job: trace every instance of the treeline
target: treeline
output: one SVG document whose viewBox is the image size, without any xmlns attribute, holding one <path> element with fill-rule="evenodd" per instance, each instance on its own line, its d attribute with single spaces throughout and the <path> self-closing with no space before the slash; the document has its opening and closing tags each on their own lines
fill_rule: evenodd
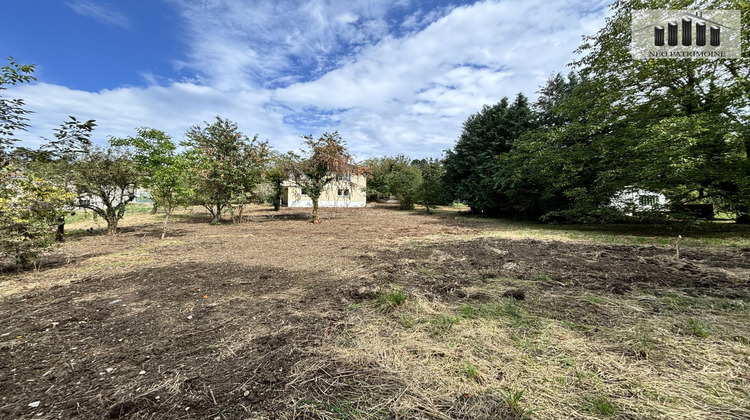
<svg viewBox="0 0 750 420">
<path fill-rule="evenodd" d="M 97 123 L 93 120 L 81 121 L 73 117 L 66 121 L 37 149 L 15 147 L 15 134 L 29 126 L 23 99 L 8 99 L 0 96 L 0 256 L 10 257 L 22 265 L 28 265 L 41 250 L 64 238 L 65 217 L 77 208 L 88 209 L 107 222 L 109 235 L 114 235 L 121 220 L 140 189 L 147 190 L 155 207 L 165 215 L 161 238 L 165 238 L 169 216 L 179 207 L 197 205 L 205 207 L 212 216 L 212 223 L 219 223 L 228 212 L 234 222 L 241 222 L 243 210 L 248 203 L 269 202 L 278 210 L 285 181 L 292 181 L 306 190 L 313 203 L 312 222 L 318 223 L 318 201 L 326 185 L 334 181 L 341 182 L 341 174 L 365 173 L 365 168 L 356 165 L 339 133 L 326 133 L 318 138 L 303 135 L 303 154 L 281 153 L 272 149 L 267 142 L 243 134 L 235 123 L 217 116 L 213 122 L 192 127 L 185 133 L 185 140 L 178 144 L 162 130 L 140 127 L 132 137 L 110 138 L 106 146 L 96 145 L 91 139 Z M 35 66 L 22 65 L 11 59 L 9 64 L 0 68 L 0 92 L 8 86 L 32 81 Z"/>
<path fill-rule="evenodd" d="M 717 210 L 735 215 L 737 222 L 750 223 L 750 63 L 748 51 L 750 32 L 750 3 L 733 1 L 713 2 L 705 8 L 740 9 L 742 16 L 743 59 L 673 59 L 633 60 L 629 52 L 631 10 L 647 7 L 640 1 L 614 2 L 612 16 L 597 34 L 587 38 L 578 51 L 582 58 L 572 64 L 576 71 L 566 76 L 557 74 L 541 88 L 539 98 L 532 104 L 521 93 L 512 101 L 504 99 L 495 105 L 485 107 L 466 121 L 458 142 L 445 158 L 444 184 L 450 199 L 465 202 L 476 213 L 506 217 L 552 221 L 604 222 L 623 219 L 622 210 L 611 206 L 613 197 L 626 190 L 646 190 L 666 195 L 671 211 L 679 211 L 687 203 L 711 203 Z M 661 7 L 668 9 L 684 9 L 686 4 L 675 1 Z"/>
</svg>

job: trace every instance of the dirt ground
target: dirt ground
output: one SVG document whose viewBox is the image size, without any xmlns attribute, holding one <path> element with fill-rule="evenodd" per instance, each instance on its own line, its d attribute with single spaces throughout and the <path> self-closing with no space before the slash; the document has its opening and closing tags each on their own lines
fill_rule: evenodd
<svg viewBox="0 0 750 420">
<path fill-rule="evenodd" d="M 681 248 L 677 259 L 675 246 L 641 246 L 498 236 L 507 228 L 446 211 L 433 215 L 381 207 L 327 211 L 320 225 L 309 224 L 306 210 L 253 208 L 246 223 L 211 226 L 206 215 L 187 213 L 174 217 L 166 240 L 160 242 L 158 217 L 126 225 L 116 237 L 74 232 L 62 248 L 45 256 L 37 270 L 4 273 L 0 279 L 0 418 L 221 419 L 276 418 L 511 418 L 520 414 L 509 409 L 481 410 L 458 398 L 431 405 L 399 406 L 399 398 L 419 398 L 398 393 L 409 386 L 400 375 L 367 376 L 378 367 L 337 357 L 343 336 L 355 333 L 352 311 L 362 305 L 375 307 L 379 291 L 394 284 L 425 301 L 459 305 L 483 302 L 482 286 L 496 279 L 507 279 L 502 296 L 538 303 L 526 309 L 533 315 L 584 326 L 584 334 L 622 322 L 603 306 L 562 297 L 594 292 L 602 296 L 629 296 L 647 291 L 653 296 L 666 293 L 738 304 L 744 312 L 750 304 L 750 249 L 745 247 Z M 740 396 L 736 407 L 722 407 L 720 418 L 750 418 L 749 375 L 732 371 L 727 391 Z M 739 340 L 750 338 L 747 326 L 737 321 L 729 335 Z M 750 346 L 731 347 L 742 364 L 750 361 Z M 349 407 L 359 394 L 358 404 L 371 404 L 368 410 Z M 646 310 L 664 310 L 658 304 Z"/>
</svg>

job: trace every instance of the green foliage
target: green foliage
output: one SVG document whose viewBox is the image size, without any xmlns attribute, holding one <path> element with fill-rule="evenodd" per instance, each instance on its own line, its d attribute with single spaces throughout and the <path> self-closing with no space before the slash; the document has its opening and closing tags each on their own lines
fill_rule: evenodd
<svg viewBox="0 0 750 420">
<path fill-rule="evenodd" d="M 115 235 L 118 223 L 124 215 L 128 204 L 135 199 L 135 194 L 141 179 L 141 174 L 131 156 L 126 150 L 118 147 L 92 147 L 81 157 L 74 162 L 74 169 L 72 182 L 79 199 L 79 206 L 93 211 L 107 222 L 109 235 Z"/>
<path fill-rule="evenodd" d="M 405 303 L 408 297 L 401 287 L 392 285 L 387 288 L 382 290 L 379 290 L 376 297 L 376 301 L 381 311 L 388 312 Z"/>
<path fill-rule="evenodd" d="M 399 208 L 403 210 L 409 210 L 414 208 L 414 204 L 419 200 L 420 194 L 420 187 L 422 183 L 422 176 L 419 168 L 406 163 L 399 163 L 394 165 L 391 171 L 386 177 L 389 191 L 398 198 L 400 204 Z"/>
<path fill-rule="evenodd" d="M 459 368 L 459 372 L 463 375 L 469 379 L 475 380 L 477 381 L 481 381 L 481 373 L 477 366 L 476 368 L 472 363 L 467 362 L 462 364 Z"/>
<path fill-rule="evenodd" d="M 486 106 L 478 113 L 470 116 L 464 124 L 462 133 L 453 150 L 447 151 L 444 163 L 445 170 L 443 181 L 447 191 L 449 201 L 458 201 L 466 203 L 474 213 L 493 215 L 509 215 L 510 211 L 506 195 L 498 185 L 495 174 L 505 169 L 498 163 L 498 157 L 509 152 L 517 139 L 535 125 L 534 116 L 529 107 L 527 98 L 520 93 L 511 104 L 506 97 L 492 107 Z"/>
<path fill-rule="evenodd" d="M 521 400 L 525 392 L 526 391 L 512 388 L 500 391 L 502 400 L 506 406 L 512 418 L 529 418 L 532 414 L 531 410 L 524 408 L 521 404 Z"/>
<path fill-rule="evenodd" d="M 373 158 L 366 160 L 361 164 L 369 169 L 370 177 L 367 184 L 367 201 L 381 199 L 386 199 L 395 194 L 390 190 L 387 178 L 395 169 L 409 164 L 409 158 L 403 155 L 391 156 Z"/>
<path fill-rule="evenodd" d="M 22 266 L 28 266 L 40 252 L 54 244 L 55 236 L 51 226 L 62 215 L 65 204 L 73 198 L 73 194 L 54 185 L 26 168 L 18 168 L 11 164 L 0 169 L 0 253 L 5 257 L 9 257 Z"/>
<path fill-rule="evenodd" d="M 543 86 L 532 111 L 522 100 L 510 105 L 507 99 L 468 118 L 455 148 L 447 153 L 444 180 L 452 199 L 467 203 L 474 212 L 557 222 L 611 222 L 625 220 L 622 210 L 613 207 L 612 198 L 627 188 L 663 193 L 676 209 L 685 203 L 713 203 L 719 210 L 736 214 L 738 222 L 750 221 L 750 59 L 745 48 L 746 59 L 687 59 L 633 60 L 629 51 L 631 11 L 654 5 L 640 0 L 613 2 L 611 15 L 603 28 L 580 47 L 581 59 L 573 63 L 578 71 L 566 77 L 557 74 Z M 750 6 L 745 2 L 710 1 L 701 8 L 741 9 L 744 39 L 750 31 Z M 658 5 L 667 9 L 685 9 L 689 4 L 675 0 Z"/>
<path fill-rule="evenodd" d="M 441 336 L 445 334 L 452 329 L 453 326 L 461 321 L 461 318 L 457 316 L 444 315 L 440 315 L 435 317 L 428 320 L 430 327 L 430 335 L 433 337 L 437 337 Z"/>
<path fill-rule="evenodd" d="M 603 397 L 595 397 L 590 402 L 590 410 L 602 416 L 609 417 L 617 415 L 617 409 L 607 398 Z"/>
<path fill-rule="evenodd" d="M 186 139 L 182 144 L 188 148 L 186 156 L 190 159 L 192 184 L 194 188 L 194 202 L 205 207 L 213 215 L 212 223 L 219 223 L 223 211 L 234 204 L 240 206 L 240 221 L 243 206 L 253 198 L 255 188 L 262 182 L 263 173 L 270 155 L 270 151 L 267 142 L 260 142 L 257 135 L 251 139 L 239 131 L 235 123 L 217 116 L 215 122 L 211 124 L 205 122 L 205 127 L 195 126 L 189 129 L 186 135 Z"/>
<path fill-rule="evenodd" d="M 290 179 L 294 171 L 293 169 L 299 160 L 298 156 L 292 152 L 285 153 L 287 154 L 274 153 L 270 160 L 270 164 L 265 173 L 265 180 L 271 184 L 272 191 L 270 200 L 273 206 L 275 211 L 279 211 L 281 204 L 281 199 L 283 192 L 284 182 Z"/>
<path fill-rule="evenodd" d="M 703 338 L 707 338 L 710 334 L 710 333 L 706 326 L 699 320 L 693 318 L 689 318 L 686 323 L 688 332 L 698 337 Z"/>
<path fill-rule="evenodd" d="M 7 148 L 17 140 L 14 136 L 16 131 L 25 130 L 28 126 L 26 115 L 31 112 L 23 108 L 26 105 L 22 99 L 8 99 L 0 96 L 0 163 L 3 163 L 6 157 Z M 8 65 L 0 67 L 0 93 L 9 86 L 30 82 L 36 80 L 33 76 L 36 66 L 34 65 L 24 65 L 17 63 L 12 57 L 8 57 Z"/>
<path fill-rule="evenodd" d="M 442 180 L 445 172 L 441 160 L 429 158 L 429 159 L 414 160 L 412 164 L 420 169 L 422 181 L 418 188 L 417 201 L 424 206 L 429 214 L 430 208 L 441 204 L 445 204 L 446 200 L 446 196 Z"/>
<path fill-rule="evenodd" d="M 133 159 L 139 172 L 143 175 L 143 186 L 149 190 L 155 206 L 163 210 L 165 218 L 160 239 L 165 239 L 167 224 L 170 215 L 177 207 L 187 205 L 193 197 L 193 189 L 189 179 L 190 161 L 186 156 L 176 153 L 176 146 L 168 135 L 162 131 L 148 128 L 138 128 L 137 136 L 120 139 L 112 139 L 112 145 L 130 147 L 134 149 Z"/>
</svg>

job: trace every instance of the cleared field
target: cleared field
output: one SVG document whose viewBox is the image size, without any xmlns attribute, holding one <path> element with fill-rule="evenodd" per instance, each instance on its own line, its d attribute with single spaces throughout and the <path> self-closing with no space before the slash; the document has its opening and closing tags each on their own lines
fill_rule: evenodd
<svg viewBox="0 0 750 420">
<path fill-rule="evenodd" d="M 728 224 L 692 226 L 547 226 L 468 217 L 448 207 L 432 215 L 378 206 L 324 212 L 322 225 L 308 223 L 308 210 L 252 208 L 245 223 L 211 226 L 199 210 L 177 214 L 165 241 L 158 240 L 160 218 L 142 209 L 124 220 L 122 233 L 113 238 L 101 235 L 102 224 L 80 213 L 69 227 L 70 238 L 61 249 L 46 256 L 36 271 L 4 273 L 0 279 L 0 418 L 244 419 L 249 418 L 428 418 L 432 419 L 555 418 L 750 418 L 750 228 Z"/>
</svg>

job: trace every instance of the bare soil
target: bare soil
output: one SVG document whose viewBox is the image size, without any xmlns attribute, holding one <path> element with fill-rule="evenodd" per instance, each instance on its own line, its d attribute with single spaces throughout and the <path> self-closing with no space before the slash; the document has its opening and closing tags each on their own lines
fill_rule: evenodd
<svg viewBox="0 0 750 420">
<path fill-rule="evenodd" d="M 501 277 L 519 280 L 508 296 L 521 300 L 531 295 L 544 304 L 534 307 L 539 316 L 553 306 L 555 316 L 593 327 L 615 323 L 610 314 L 559 296 L 590 291 L 618 296 L 646 290 L 656 295 L 667 292 L 750 304 L 750 248 L 682 248 L 677 259 L 674 246 L 639 246 L 492 236 L 505 228 L 447 211 L 431 215 L 380 206 L 327 212 L 318 226 L 307 221 L 307 210 L 285 209 L 278 213 L 259 207 L 249 212 L 248 222 L 210 226 L 206 215 L 195 213 L 176 215 L 165 240 L 160 242 L 158 217 L 126 225 L 116 237 L 76 232 L 60 250 L 46 255 L 38 271 L 6 272 L 0 279 L 0 418 L 221 419 L 268 418 L 348 418 L 344 409 L 330 406 L 341 395 L 366 395 L 379 387 L 397 390 L 403 383 L 395 376 L 367 377 L 368 368 L 335 361 L 329 351 L 351 326 L 350 306 L 375 301 L 379 289 L 395 283 L 427 299 L 449 302 L 479 302 L 483 296 L 474 294 L 476 286 Z M 368 400 L 384 418 L 473 418 L 459 397 L 455 406 L 405 413 L 392 410 L 389 401 Z M 514 413 L 506 411 L 475 413 L 474 418 L 510 418 Z M 750 376 L 737 380 L 735 392 L 748 392 Z M 749 407 L 737 407 L 736 416 L 750 415 Z"/>
</svg>

